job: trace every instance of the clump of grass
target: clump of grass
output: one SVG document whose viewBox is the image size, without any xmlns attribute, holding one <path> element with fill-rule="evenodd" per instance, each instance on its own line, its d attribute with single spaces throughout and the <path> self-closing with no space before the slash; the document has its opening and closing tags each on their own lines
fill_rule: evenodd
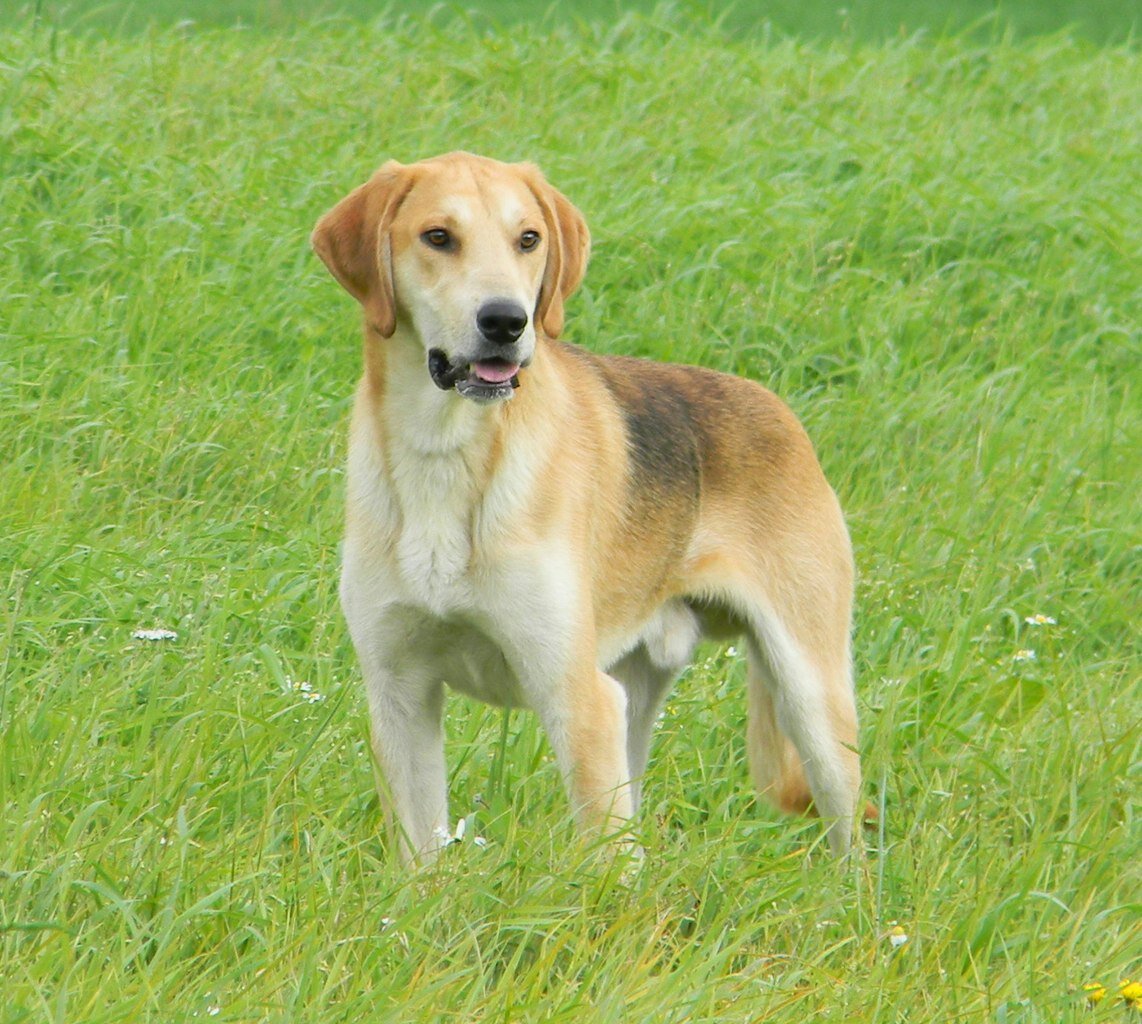
<svg viewBox="0 0 1142 1024">
<path fill-rule="evenodd" d="M 457 21 L 315 26 L 290 36 L 172 32 L 97 41 L 25 27 L 0 40 L 0 563 L 6 590 L 0 618 L 0 1021 L 281 1020 L 1088 1020 L 1083 982 L 1136 975 L 1137 554 L 1138 153 L 1142 102 L 1136 50 L 1073 43 L 906 39 L 881 44 L 733 41 L 711 25 L 665 16 L 488 34 Z M 861 566 L 856 644 L 869 790 L 885 814 L 866 857 L 843 869 L 823 858 L 815 825 L 776 818 L 750 798 L 744 766 L 742 672 L 737 655 L 711 648 L 682 682 L 659 732 L 639 828 L 649 859 L 634 880 L 570 837 L 564 798 L 535 722 L 458 701 L 448 707 L 453 804 L 487 846 L 464 841 L 436 869 L 408 878 L 379 842 L 362 699 L 335 598 L 344 424 L 358 362 L 357 315 L 306 251 L 313 219 L 387 156 L 411 159 L 454 147 L 536 161 L 587 213 L 597 244 L 585 288 L 572 302 L 568 336 L 590 348 L 701 363 L 753 376 L 780 391 L 804 418 L 847 508 Z"/>
</svg>

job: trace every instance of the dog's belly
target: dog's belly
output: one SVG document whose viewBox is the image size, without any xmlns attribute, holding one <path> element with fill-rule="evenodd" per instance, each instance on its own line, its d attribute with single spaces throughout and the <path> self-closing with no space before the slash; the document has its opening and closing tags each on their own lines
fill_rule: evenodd
<svg viewBox="0 0 1142 1024">
<path fill-rule="evenodd" d="M 599 667 L 608 672 L 619 660 L 636 648 L 641 648 L 651 663 L 659 670 L 679 673 L 692 658 L 694 650 L 702 634 L 701 623 L 694 611 L 682 600 L 672 599 L 663 603 L 637 628 L 615 631 L 600 630 Z"/>
</svg>

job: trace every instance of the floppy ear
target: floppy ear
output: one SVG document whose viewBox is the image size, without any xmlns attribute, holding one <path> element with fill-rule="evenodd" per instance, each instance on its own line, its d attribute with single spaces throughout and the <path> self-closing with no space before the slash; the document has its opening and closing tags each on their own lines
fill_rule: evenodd
<svg viewBox="0 0 1142 1024">
<path fill-rule="evenodd" d="M 366 183 L 358 187 L 318 220 L 311 236 L 311 245 L 335 278 L 364 308 L 368 321 L 384 337 L 389 337 L 395 332 L 396 316 L 389 229 L 396 212 L 412 185 L 412 176 L 408 169 L 395 161 L 388 161 Z"/>
<path fill-rule="evenodd" d="M 590 251 L 590 234 L 582 214 L 564 195 L 547 183 L 538 169 L 531 165 L 524 165 L 529 186 L 541 208 L 545 220 L 548 246 L 545 270 L 534 318 L 548 337 L 558 338 L 564 324 L 563 302 L 580 284 L 585 273 Z"/>
</svg>

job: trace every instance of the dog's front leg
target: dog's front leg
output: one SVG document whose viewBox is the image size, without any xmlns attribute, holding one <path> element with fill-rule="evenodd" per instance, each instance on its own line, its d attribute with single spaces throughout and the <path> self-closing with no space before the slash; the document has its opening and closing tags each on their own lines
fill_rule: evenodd
<svg viewBox="0 0 1142 1024">
<path fill-rule="evenodd" d="M 622 829 L 632 815 L 632 796 L 626 746 L 626 694 L 620 683 L 592 665 L 571 675 L 539 702 L 538 711 L 562 772 L 575 816 L 582 830 L 589 835 L 610 834 Z"/>
<path fill-rule="evenodd" d="M 448 836 L 448 775 L 444 765 L 443 684 L 393 655 L 404 648 L 392 646 L 391 638 L 376 635 L 376 631 L 351 628 L 369 702 L 369 721 L 373 755 L 381 772 L 376 787 L 390 839 L 406 865 L 430 862 Z"/>
<path fill-rule="evenodd" d="M 396 844 L 403 862 L 407 865 L 430 862 L 449 836 L 446 769 L 442 725 L 443 683 L 378 675 L 365 671 L 369 701 L 372 748 L 382 777 L 378 782 L 378 790 L 391 841 Z"/>
<path fill-rule="evenodd" d="M 444 696 L 442 678 L 431 661 L 421 656 L 420 645 L 409 640 L 415 625 L 405 613 L 391 607 L 374 610 L 367 601 L 352 600 L 356 592 L 344 587 L 343 605 L 366 686 L 370 715 L 371 744 L 380 774 L 378 791 L 389 834 L 404 864 L 430 861 L 448 837 L 447 783 L 442 722 Z"/>
</svg>

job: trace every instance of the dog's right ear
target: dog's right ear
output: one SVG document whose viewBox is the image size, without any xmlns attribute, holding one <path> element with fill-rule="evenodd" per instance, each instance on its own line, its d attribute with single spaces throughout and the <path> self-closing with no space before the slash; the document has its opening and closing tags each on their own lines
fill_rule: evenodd
<svg viewBox="0 0 1142 1024">
<path fill-rule="evenodd" d="M 564 301 L 579 285 L 584 277 L 591 247 L 590 234 L 583 215 L 564 195 L 548 183 L 539 169 L 533 163 L 516 164 L 540 207 L 546 224 L 548 245 L 546 266 L 537 302 L 535 319 L 549 338 L 558 338 L 564 326 Z"/>
<path fill-rule="evenodd" d="M 339 283 L 363 306 L 368 322 L 384 337 L 390 337 L 395 331 L 396 313 L 392 266 L 390 227 L 397 210 L 411 187 L 413 178 L 410 169 L 394 161 L 388 161 L 366 183 L 358 187 L 318 220 L 311 236 L 312 247 Z"/>
</svg>

